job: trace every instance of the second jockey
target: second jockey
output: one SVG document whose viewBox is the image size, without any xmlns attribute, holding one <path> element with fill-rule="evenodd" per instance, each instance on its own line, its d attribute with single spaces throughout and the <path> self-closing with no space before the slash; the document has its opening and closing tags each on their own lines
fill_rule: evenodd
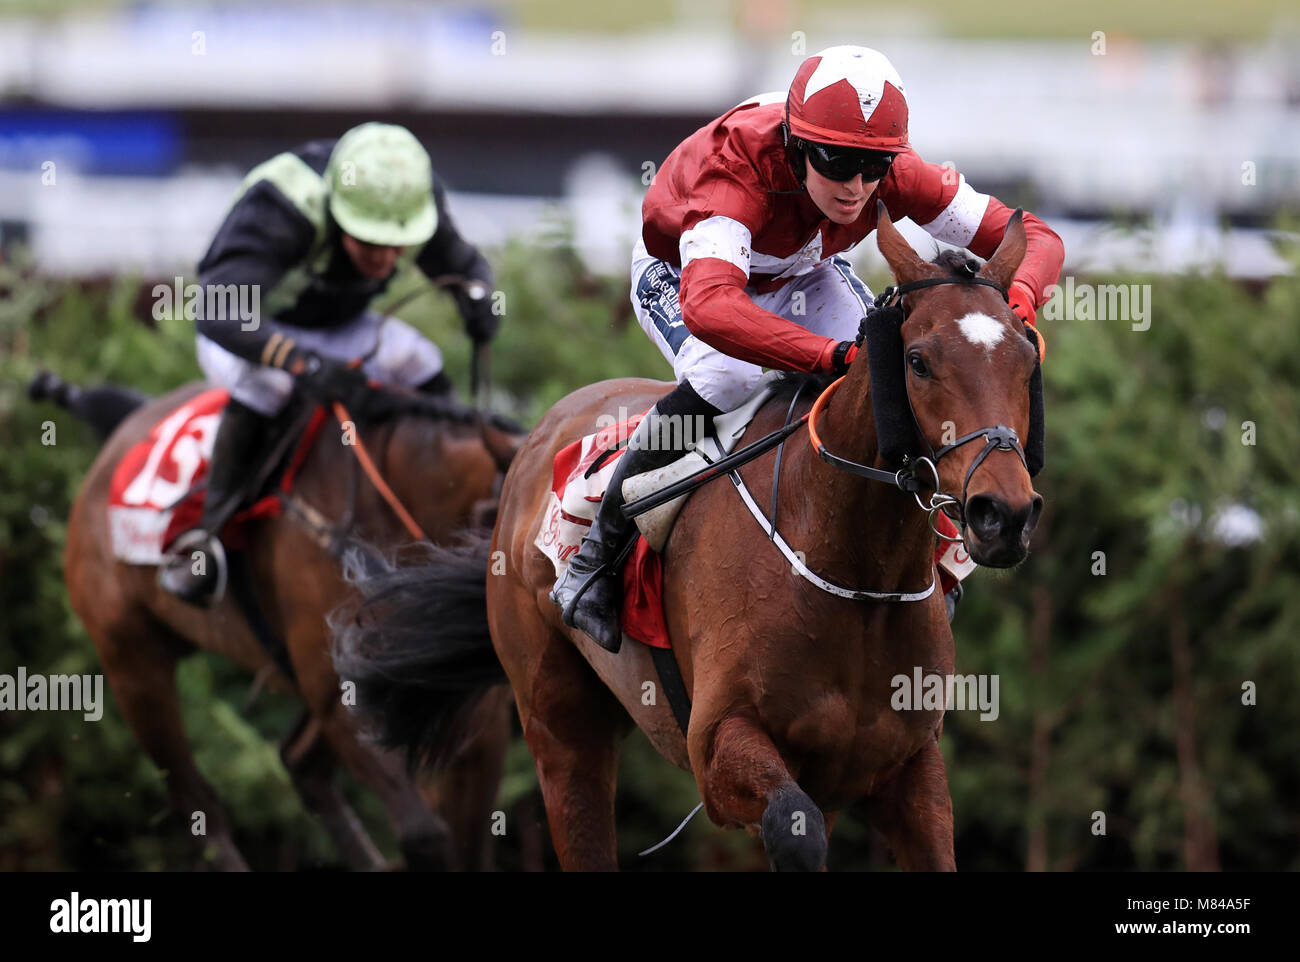
<svg viewBox="0 0 1300 962">
<path fill-rule="evenodd" d="M 435 181 L 428 153 L 407 129 L 392 125 L 366 122 L 338 138 L 313 141 L 260 164 L 245 177 L 234 202 L 198 268 L 202 288 L 242 284 L 259 291 L 260 315 L 251 325 L 238 318 L 200 317 L 197 322 L 197 359 L 208 381 L 231 391 L 215 439 L 200 527 L 180 537 L 170 559 L 159 569 L 159 584 L 189 602 L 209 603 L 216 578 L 211 565 L 191 565 L 191 552 L 209 550 L 220 526 L 244 493 L 239 480 L 256 465 L 249 463 L 269 438 L 273 419 L 284 409 L 296 387 L 319 404 L 338 399 L 351 405 L 364 395 L 367 378 L 437 395 L 450 391 L 439 348 L 409 324 L 369 309 L 403 262 L 412 261 L 426 276 L 448 284 L 470 336 L 477 344 L 491 340 L 500 324 L 488 297 L 493 273 L 479 250 L 461 237 L 449 214 L 443 186 Z M 365 358 L 359 369 L 348 366 L 354 358 Z"/>
<path fill-rule="evenodd" d="M 870 48 L 837 45 L 803 61 L 787 94 L 768 94 L 742 103 L 688 137 L 671 153 L 655 176 L 643 202 L 643 230 L 632 257 L 631 298 L 640 325 L 673 367 L 678 385 L 645 416 L 618 462 L 590 531 L 551 595 L 568 625 L 582 630 L 608 651 L 620 648 L 621 579 L 610 563 L 627 538 L 631 523 L 622 516 L 622 479 L 668 464 L 684 453 L 661 440 L 690 437 L 690 432 L 652 431 L 656 417 L 697 420 L 737 408 L 755 392 L 764 367 L 786 371 L 843 373 L 856 354 L 855 337 L 873 296 L 842 256 L 876 229 L 876 199 L 883 201 L 893 221 L 908 216 L 938 240 L 991 257 L 1014 211 L 992 196 L 978 192 L 950 167 L 925 162 L 908 143 L 908 108 L 903 83 L 886 57 Z M 1009 290 L 1010 308 L 1031 325 L 1049 287 L 1057 281 L 1065 253 L 1060 239 L 1040 218 L 1024 213 L 1027 252 Z"/>
</svg>

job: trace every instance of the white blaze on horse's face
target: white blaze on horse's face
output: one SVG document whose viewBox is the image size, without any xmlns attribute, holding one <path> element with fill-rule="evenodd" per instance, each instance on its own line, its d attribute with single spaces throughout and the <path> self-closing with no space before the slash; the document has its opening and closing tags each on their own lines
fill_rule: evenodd
<svg viewBox="0 0 1300 962">
<path fill-rule="evenodd" d="M 965 337 L 974 344 L 985 349 L 986 357 L 991 357 L 993 347 L 1005 336 L 1006 326 L 1003 322 L 983 313 L 969 313 L 955 320 Z"/>
</svg>

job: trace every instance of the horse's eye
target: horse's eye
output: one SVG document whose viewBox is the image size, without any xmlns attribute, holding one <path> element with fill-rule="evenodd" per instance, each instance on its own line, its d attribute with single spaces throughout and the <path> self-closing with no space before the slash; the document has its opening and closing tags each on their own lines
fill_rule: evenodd
<svg viewBox="0 0 1300 962">
<path fill-rule="evenodd" d="M 930 372 L 924 360 L 919 352 L 912 352 L 907 356 L 908 363 L 913 372 L 919 377 L 930 377 Z"/>
</svg>

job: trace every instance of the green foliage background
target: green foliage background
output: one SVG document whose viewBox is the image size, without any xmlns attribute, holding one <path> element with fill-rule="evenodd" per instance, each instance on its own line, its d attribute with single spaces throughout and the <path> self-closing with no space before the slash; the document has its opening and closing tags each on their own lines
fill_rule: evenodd
<svg viewBox="0 0 1300 962">
<path fill-rule="evenodd" d="M 1048 503 L 1030 560 L 1013 572 L 979 571 L 971 580 L 955 626 L 959 671 L 998 674 L 1002 709 L 997 722 L 980 722 L 974 712 L 950 712 L 942 741 L 952 784 L 959 865 L 966 869 L 1174 869 L 1207 865 L 1239 870 L 1300 869 L 1300 653 L 1300 517 L 1295 480 L 1300 471 L 1300 354 L 1295 350 L 1300 278 L 1281 278 L 1258 296 L 1219 276 L 1097 278 L 1152 285 L 1153 322 L 1144 333 L 1121 321 L 1045 321 L 1049 465 L 1037 482 Z M 148 292 L 136 278 L 95 285 L 51 281 L 11 263 L 0 271 L 0 672 L 96 672 L 96 653 L 68 607 L 61 572 L 64 518 L 97 446 L 87 429 L 53 406 L 28 403 L 23 386 L 41 366 L 83 385 L 109 379 L 158 393 L 198 376 L 187 322 L 143 323 Z M 160 869 L 192 866 L 182 827 L 169 816 L 161 777 L 139 749 L 107 692 L 104 718 L 95 724 L 72 712 L 0 712 L 0 869 Z M 493 352 L 494 404 L 532 423 L 557 399 L 583 383 L 614 376 L 672 376 L 631 317 L 624 280 L 587 276 L 561 237 L 551 244 L 510 246 L 495 258 L 506 299 L 506 324 Z M 249 678 L 214 656 L 198 655 L 180 675 L 187 725 L 201 767 L 223 797 L 249 862 L 261 869 L 338 868 L 330 843 L 295 798 L 274 746 L 297 712 L 290 699 L 267 695 L 245 709 Z M 647 869 L 751 869 L 766 864 L 752 839 L 696 819 L 676 842 L 646 860 L 634 854 L 665 836 L 698 801 L 693 783 L 633 735 L 624 754 L 618 803 L 622 865 Z M 517 741 L 498 802 L 515 830 L 496 842 L 499 867 L 538 866 L 522 841 L 546 837 L 531 758 Z M 435 337 L 458 384 L 467 383 L 468 345 L 445 298 L 427 295 L 399 312 Z M 850 811 L 837 823 L 830 867 L 852 869 L 890 865 L 880 840 Z M 1218 513 L 1229 504 L 1247 505 L 1262 518 L 1263 539 L 1233 548 L 1214 535 Z M 381 847 L 394 852 L 376 801 L 350 784 L 348 790 Z M 1189 820 L 1209 826 L 1210 847 L 1189 845 Z M 1244 683 L 1257 685 L 1257 705 L 1242 705 Z M 390 303 L 420 282 L 411 277 L 393 288 Z M 1093 835 L 1096 812 L 1106 813 L 1106 835 Z M 1241 442 L 1246 421 L 1255 425 L 1254 445 Z M 51 421 L 57 444 L 42 443 Z"/>
</svg>

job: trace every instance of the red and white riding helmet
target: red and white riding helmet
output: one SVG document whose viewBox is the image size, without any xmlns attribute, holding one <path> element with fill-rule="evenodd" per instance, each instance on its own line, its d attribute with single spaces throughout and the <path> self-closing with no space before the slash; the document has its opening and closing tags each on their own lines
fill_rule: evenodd
<svg viewBox="0 0 1300 962">
<path fill-rule="evenodd" d="M 883 54 L 866 47 L 846 45 L 828 48 L 805 60 L 796 74 L 787 98 L 787 120 L 790 135 L 817 143 L 895 153 L 907 148 L 908 108 L 903 84 L 895 68 Z"/>
</svg>

